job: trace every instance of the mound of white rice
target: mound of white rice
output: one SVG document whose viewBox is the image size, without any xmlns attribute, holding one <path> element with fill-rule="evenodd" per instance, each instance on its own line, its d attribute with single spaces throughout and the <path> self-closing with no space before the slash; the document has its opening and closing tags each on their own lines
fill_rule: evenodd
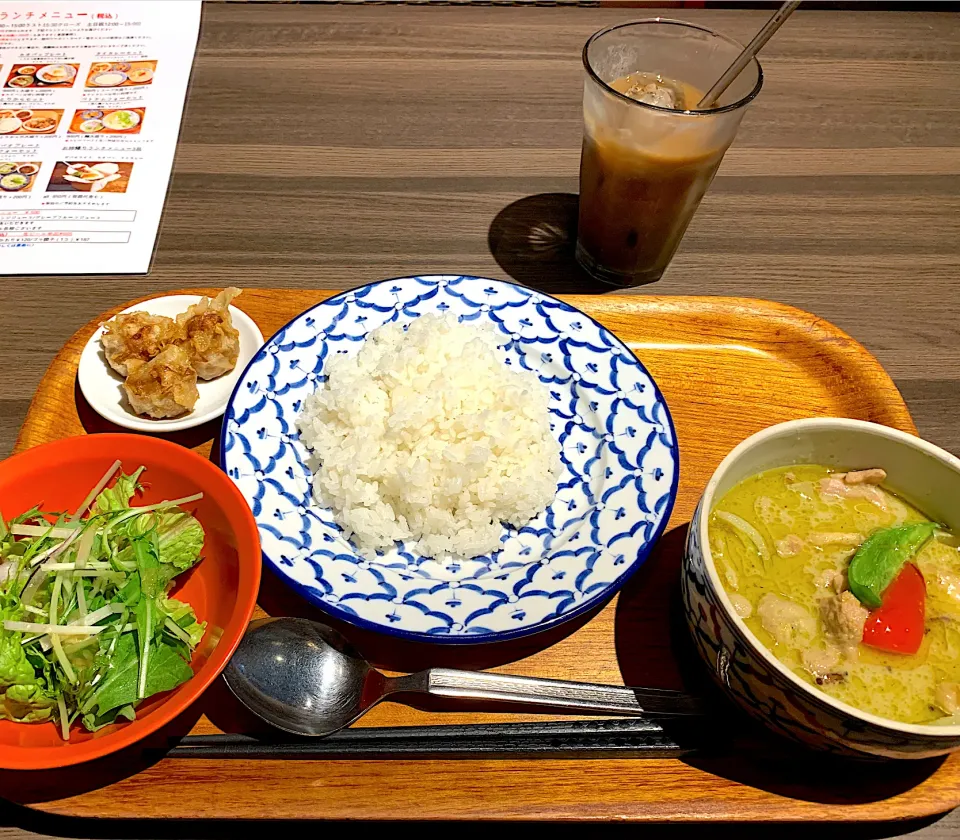
<svg viewBox="0 0 960 840">
<path fill-rule="evenodd" d="M 554 497 L 562 469 L 559 444 L 549 428 L 548 391 L 533 372 L 507 367 L 498 348 L 497 332 L 491 323 L 475 326 L 428 314 L 403 327 L 392 323 L 371 332 L 356 356 L 334 355 L 326 365 L 327 383 L 307 399 L 298 421 L 302 439 L 317 458 L 314 493 L 320 504 L 333 510 L 337 522 L 365 553 L 408 539 L 419 554 L 434 557 L 448 553 L 468 558 L 499 549 L 502 521 L 520 527 L 545 509 Z"/>
</svg>

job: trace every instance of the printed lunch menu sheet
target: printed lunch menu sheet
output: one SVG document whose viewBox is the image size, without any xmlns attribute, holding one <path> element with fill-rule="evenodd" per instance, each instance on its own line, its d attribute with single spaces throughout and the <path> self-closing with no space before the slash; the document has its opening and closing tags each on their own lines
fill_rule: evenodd
<svg viewBox="0 0 960 840">
<path fill-rule="evenodd" d="M 0 2 L 0 275 L 39 274 L 146 273 L 149 267 L 172 166 L 186 91 L 198 35 L 201 3 L 197 0 L 143 0 L 129 3 L 116 0 Z"/>
</svg>

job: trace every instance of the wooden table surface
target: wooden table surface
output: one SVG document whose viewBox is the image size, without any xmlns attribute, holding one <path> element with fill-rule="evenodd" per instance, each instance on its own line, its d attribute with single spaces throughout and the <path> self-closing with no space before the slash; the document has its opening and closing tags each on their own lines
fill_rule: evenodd
<svg viewBox="0 0 960 840">
<path fill-rule="evenodd" d="M 136 296 L 189 285 L 342 288 L 386 277 L 420 273 L 462 272 L 516 280 L 553 292 L 600 292 L 571 266 L 580 137 L 580 47 L 589 34 L 603 25 L 652 14 L 630 9 L 208 4 L 155 261 L 149 276 L 0 277 L 0 454 L 9 452 L 35 386 L 57 349 L 78 327 L 110 306 Z M 953 13 L 799 11 L 764 51 L 765 84 L 664 279 L 640 293 L 740 295 L 778 300 L 812 311 L 854 335 L 876 354 L 898 384 L 924 437 L 960 452 L 960 293 L 960 109 L 960 16 Z M 670 12 L 747 41 L 768 12 L 684 10 Z M 21 809 L 0 807 L 0 838 L 25 836 L 23 829 L 95 837 L 99 829 L 42 820 Z M 183 836 L 186 829 L 153 824 L 103 831 L 126 836 Z M 919 837 L 960 836 L 960 814 L 919 827 Z M 893 836 L 918 827 L 882 825 L 842 830 L 847 836 Z M 229 833 L 203 826 L 190 835 Z"/>
</svg>

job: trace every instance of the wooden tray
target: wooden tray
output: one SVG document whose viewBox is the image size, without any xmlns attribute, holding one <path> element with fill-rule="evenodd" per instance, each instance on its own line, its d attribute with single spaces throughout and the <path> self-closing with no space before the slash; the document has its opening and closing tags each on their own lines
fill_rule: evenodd
<svg viewBox="0 0 960 840">
<path fill-rule="evenodd" d="M 735 750 L 680 759 L 396 760 L 304 760 L 288 761 L 161 759 L 147 748 L 64 772 L 0 774 L 3 796 L 49 813 L 82 817 L 243 818 L 666 820 L 889 820 L 939 813 L 960 804 L 960 758 L 851 767 L 809 755 L 788 754 L 783 744 L 758 731 L 717 696 L 725 728 L 735 731 L 742 744 Z M 863 347 L 831 325 L 807 313 L 769 302 L 722 298 L 623 296 L 564 298 L 619 334 L 639 355 L 662 388 L 676 421 L 683 470 L 672 523 L 654 555 L 615 600 L 595 614 L 545 636 L 471 650 L 430 649 L 346 630 L 358 648 L 385 668 L 408 671 L 428 664 L 497 668 L 513 673 L 665 687 L 700 687 L 703 671 L 690 648 L 678 607 L 678 572 L 685 529 L 699 493 L 722 456 L 747 435 L 778 421 L 813 415 L 854 416 L 915 432 L 904 402 L 882 367 Z M 44 377 L 17 442 L 17 451 L 62 437 L 111 428 L 86 406 L 74 383 L 81 348 L 97 326 L 93 321 L 66 344 Z M 145 746 L 164 748 L 182 734 L 256 730 L 219 683 L 185 717 Z M 247 290 L 237 301 L 268 335 L 331 292 Z M 451 707 L 440 712 L 384 704 L 361 721 L 364 726 L 534 719 L 504 710 L 484 717 Z M 261 589 L 260 608 L 266 613 L 311 615 L 311 611 L 268 574 Z M 218 428 L 211 425 L 179 435 L 179 441 L 207 454 Z"/>
</svg>

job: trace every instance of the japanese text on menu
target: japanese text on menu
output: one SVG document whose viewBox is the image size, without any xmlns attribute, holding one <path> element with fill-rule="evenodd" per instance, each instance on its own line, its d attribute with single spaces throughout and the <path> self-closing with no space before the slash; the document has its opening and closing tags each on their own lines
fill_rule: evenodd
<svg viewBox="0 0 960 840">
<path fill-rule="evenodd" d="M 145 273 L 149 268 L 171 170 L 199 27 L 200 0 L 173 0 L 47 2 L 0 2 L 0 275 L 45 274 Z"/>
</svg>

